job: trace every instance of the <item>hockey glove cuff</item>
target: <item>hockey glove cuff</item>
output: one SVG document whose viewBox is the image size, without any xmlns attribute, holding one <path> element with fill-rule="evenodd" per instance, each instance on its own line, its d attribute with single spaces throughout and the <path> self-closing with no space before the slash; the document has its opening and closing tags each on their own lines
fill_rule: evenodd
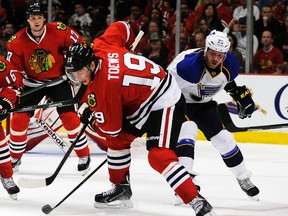
<svg viewBox="0 0 288 216">
<path fill-rule="evenodd" d="M 0 121 L 4 120 L 8 115 L 7 111 L 11 110 L 13 108 L 13 104 L 6 98 L 0 98 Z"/>
<path fill-rule="evenodd" d="M 245 85 L 243 86 L 238 86 L 235 88 L 229 91 L 231 97 L 236 101 L 238 110 L 238 116 L 242 119 L 246 118 L 247 116 L 249 119 L 254 111 L 255 105 L 253 100 L 251 96 L 251 93 L 248 88 L 247 89 Z"/>
</svg>

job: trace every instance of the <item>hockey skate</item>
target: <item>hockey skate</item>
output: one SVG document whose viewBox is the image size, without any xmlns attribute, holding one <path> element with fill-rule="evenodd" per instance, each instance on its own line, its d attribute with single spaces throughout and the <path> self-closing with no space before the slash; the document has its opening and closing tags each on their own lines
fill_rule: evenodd
<svg viewBox="0 0 288 216">
<path fill-rule="evenodd" d="M 19 187 L 16 185 L 12 177 L 8 178 L 6 178 L 0 177 L 4 188 L 8 193 L 11 199 L 16 200 L 17 200 L 17 193 L 21 192 L 20 191 Z"/>
<path fill-rule="evenodd" d="M 175 203 L 174 205 L 176 206 L 185 205 L 182 199 L 175 193 Z M 195 177 L 200 174 L 196 173 L 189 173 L 191 177 L 192 178 L 194 183 L 196 187 L 198 192 L 200 192 L 201 189 L 199 185 L 195 184 Z"/>
<path fill-rule="evenodd" d="M 213 211 L 213 207 L 209 204 L 207 200 L 199 194 L 189 203 L 194 210 L 196 215 L 197 216 L 217 216 L 215 212 Z"/>
<path fill-rule="evenodd" d="M 237 175 L 237 180 L 242 190 L 247 194 L 250 199 L 257 201 L 259 201 L 259 199 L 258 195 L 260 191 L 259 190 L 250 180 L 251 174 L 250 172 L 246 172 L 242 174 L 238 176 Z"/>
<path fill-rule="evenodd" d="M 83 175 L 85 175 L 90 169 L 89 164 L 90 166 L 91 158 L 90 160 L 90 155 L 86 156 L 81 158 L 79 158 L 78 167 L 78 171 Z"/>
<path fill-rule="evenodd" d="M 13 171 L 14 173 L 19 171 L 19 167 L 21 164 L 21 158 L 18 159 L 12 158 L 12 163 Z"/>
<path fill-rule="evenodd" d="M 107 191 L 95 195 L 95 200 L 94 207 L 97 208 L 105 208 L 122 209 L 131 208 L 133 207 L 133 203 L 131 200 L 132 193 L 129 180 L 128 180 L 123 183 L 119 184 L 113 184 L 111 189 Z"/>
</svg>

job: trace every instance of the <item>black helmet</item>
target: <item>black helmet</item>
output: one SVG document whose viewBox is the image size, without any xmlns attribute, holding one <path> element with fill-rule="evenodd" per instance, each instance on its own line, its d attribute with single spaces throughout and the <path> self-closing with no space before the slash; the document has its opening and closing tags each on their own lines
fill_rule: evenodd
<svg viewBox="0 0 288 216">
<path fill-rule="evenodd" d="M 37 1 L 36 1 L 34 2 L 33 2 L 29 4 L 27 9 L 26 12 L 27 15 L 43 15 L 41 14 L 45 15 L 46 14 L 46 10 L 44 6 L 43 6 L 41 2 Z"/>
<path fill-rule="evenodd" d="M 73 43 L 69 48 L 69 49 L 66 56 L 66 60 L 65 69 L 67 73 L 69 73 L 77 71 L 85 67 L 89 68 L 91 61 L 95 60 L 96 58 L 94 55 L 92 48 L 86 43 Z"/>
</svg>

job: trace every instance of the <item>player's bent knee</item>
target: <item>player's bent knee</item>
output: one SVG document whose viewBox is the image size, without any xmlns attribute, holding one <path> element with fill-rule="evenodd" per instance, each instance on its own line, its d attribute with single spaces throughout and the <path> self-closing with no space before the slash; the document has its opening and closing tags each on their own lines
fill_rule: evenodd
<svg viewBox="0 0 288 216">
<path fill-rule="evenodd" d="M 30 120 L 31 117 L 29 113 L 17 113 L 13 114 L 13 115 L 11 119 L 11 128 L 13 131 L 17 131 L 17 132 L 26 130 L 28 127 Z"/>
<path fill-rule="evenodd" d="M 165 148 L 160 148 L 154 147 L 149 149 L 148 158 L 149 163 L 151 167 L 157 171 L 157 172 L 162 173 L 170 164 L 174 162 L 178 162 L 178 159 L 176 155 L 173 150 Z"/>
<path fill-rule="evenodd" d="M 234 149 L 236 145 L 237 145 L 235 140 L 233 134 L 226 130 L 221 130 L 220 132 L 211 138 L 211 141 L 213 145 L 221 154 L 225 154 L 228 152 L 229 152 Z"/>
<path fill-rule="evenodd" d="M 186 139 L 192 139 L 194 141 L 196 140 L 198 133 L 198 127 L 195 122 L 191 121 L 187 121 L 182 124 L 179 136 L 179 139 L 177 140 Z"/>
</svg>

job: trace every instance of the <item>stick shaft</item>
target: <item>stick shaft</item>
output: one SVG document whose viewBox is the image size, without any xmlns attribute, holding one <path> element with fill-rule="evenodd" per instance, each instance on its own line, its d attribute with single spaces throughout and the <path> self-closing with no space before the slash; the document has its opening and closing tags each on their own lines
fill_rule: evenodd
<svg viewBox="0 0 288 216">
<path fill-rule="evenodd" d="M 285 124 L 279 124 L 263 125 L 255 126 L 241 127 L 237 127 L 234 123 L 225 104 L 219 104 L 218 107 L 218 111 L 222 121 L 226 129 L 231 132 L 240 132 L 253 131 L 266 130 L 283 128 L 287 128 L 288 126 L 288 124 L 284 123 Z"/>
<path fill-rule="evenodd" d="M 54 209 L 60 205 L 69 197 L 80 187 L 93 175 L 107 162 L 107 159 L 106 159 L 94 170 L 85 178 L 70 192 L 57 204 L 52 208 Z"/>
<path fill-rule="evenodd" d="M 21 97 L 23 97 L 35 92 L 46 87 L 47 87 L 57 84 L 55 83 L 59 84 L 64 81 L 67 80 L 67 76 L 66 75 L 62 75 L 62 76 L 58 78 L 51 81 L 45 83 L 40 86 L 33 88 L 19 95 Z"/>
</svg>

